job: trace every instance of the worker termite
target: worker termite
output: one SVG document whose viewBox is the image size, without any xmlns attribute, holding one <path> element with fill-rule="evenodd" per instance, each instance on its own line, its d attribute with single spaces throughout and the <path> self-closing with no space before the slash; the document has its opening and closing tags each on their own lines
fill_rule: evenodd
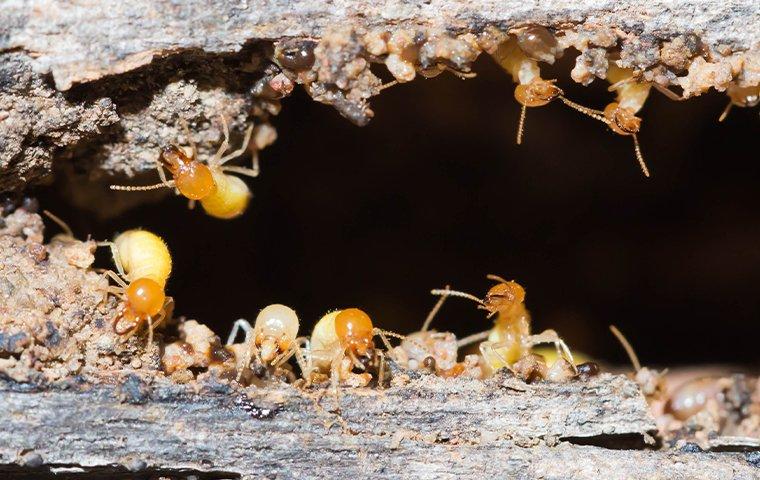
<svg viewBox="0 0 760 480">
<path fill-rule="evenodd" d="M 243 369 L 251 365 L 251 361 L 255 358 L 259 364 L 276 369 L 294 356 L 302 372 L 307 372 L 306 361 L 300 347 L 300 343 L 305 338 L 298 338 L 299 320 L 294 310 L 282 304 L 273 304 L 263 308 L 257 316 L 253 326 L 246 319 L 240 319 L 235 322 L 226 344 L 228 348 L 232 348 L 239 330 L 243 330 L 245 334 L 245 340 L 242 345 L 244 352 L 236 352 L 243 360 L 237 376 L 238 381 L 242 378 Z"/>
<path fill-rule="evenodd" d="M 379 335 L 387 351 L 393 350 L 387 337 L 404 338 L 400 335 L 374 327 L 371 318 L 363 311 L 357 308 L 348 308 L 331 312 L 323 316 L 314 327 L 309 344 L 306 370 L 303 375 L 309 383 L 320 375 L 328 375 L 331 385 L 336 391 L 339 384 L 361 387 L 368 385 L 372 377 L 368 370 L 377 370 L 378 385 L 382 385 L 384 380 L 384 353 L 375 347 L 374 337 Z M 363 372 L 357 374 L 354 370 Z"/>
<path fill-rule="evenodd" d="M 499 42 L 491 54 L 500 66 L 512 76 L 514 82 L 518 84 L 515 89 L 514 95 L 521 107 L 520 117 L 517 134 L 517 144 L 521 144 L 523 135 L 526 112 L 527 108 L 544 106 L 558 98 L 568 106 L 585 114 L 593 116 L 592 110 L 567 99 L 561 89 L 555 85 L 555 80 L 542 80 L 538 60 L 554 59 L 560 51 L 556 40 L 546 28 L 539 26 L 531 26 L 519 33 L 518 36 L 510 35 L 503 41 Z"/>
<path fill-rule="evenodd" d="M 402 366 L 411 370 L 426 370 L 443 378 L 464 376 L 474 378 L 483 378 L 483 371 L 479 355 L 465 355 L 463 361 L 458 362 L 459 344 L 456 335 L 450 332 L 440 332 L 430 328 L 434 319 L 449 296 L 442 294 L 425 319 L 420 330 L 406 335 L 399 346 L 394 349 L 394 359 Z M 451 289 L 448 285 L 444 289 Z"/>
<path fill-rule="evenodd" d="M 139 186 L 110 185 L 112 190 L 127 191 L 144 191 L 162 188 L 175 188 L 177 192 L 189 199 L 191 209 L 198 200 L 207 214 L 217 218 L 230 219 L 241 215 L 246 209 L 251 197 L 250 189 L 243 180 L 228 173 L 257 177 L 259 173 L 257 162 L 258 155 L 254 155 L 252 168 L 223 165 L 228 161 L 240 156 L 249 148 L 253 127 L 247 129 L 242 146 L 233 152 L 225 155 L 229 147 L 229 132 L 226 121 L 222 115 L 221 121 L 223 128 L 224 140 L 215 155 L 204 163 L 197 158 L 197 150 L 185 121 L 181 122 L 190 146 L 189 151 L 175 144 L 164 147 L 157 160 L 157 169 L 161 182 L 155 185 Z M 164 168 L 173 176 L 172 180 L 166 179 Z"/>
<path fill-rule="evenodd" d="M 434 295 L 454 296 L 471 300 L 479 304 L 478 308 L 486 310 L 489 318 L 496 315 L 494 326 L 491 330 L 475 334 L 459 340 L 458 345 L 462 347 L 472 343 L 481 342 L 479 348 L 487 367 L 493 371 L 503 368 L 511 369 L 520 360 L 530 354 L 533 346 L 544 343 L 553 343 L 559 357 L 568 362 L 571 370 L 576 374 L 573 356 L 566 344 L 553 330 L 546 330 L 539 334 L 530 334 L 530 316 L 524 304 L 525 289 L 515 281 L 508 281 L 492 274 L 486 277 L 499 283 L 489 289 L 484 299 L 460 291 L 445 289 L 435 289 L 430 292 Z"/>
<path fill-rule="evenodd" d="M 314 50 L 316 43 L 311 41 L 295 40 L 282 43 L 276 47 L 274 57 L 279 65 L 282 67 L 295 72 L 310 70 L 314 64 L 315 60 Z"/>
<path fill-rule="evenodd" d="M 447 295 L 442 294 L 427 316 L 420 330 L 405 335 L 400 345 L 394 348 L 394 358 L 399 365 L 411 370 L 424 370 L 442 377 L 449 377 L 466 376 L 478 378 L 483 378 L 483 373 L 480 360 L 478 355 L 467 355 L 462 362 L 458 362 L 459 343 L 455 335 L 450 332 L 440 332 L 430 328 L 433 320 L 447 298 Z"/>
<path fill-rule="evenodd" d="M 108 246 L 111 250 L 114 263 L 118 273 L 109 270 L 105 273 L 119 286 L 109 286 L 107 291 L 122 297 L 123 303 L 113 322 L 113 329 L 118 335 L 133 334 L 143 322 L 147 322 L 149 331 L 148 344 L 152 344 L 153 330 L 167 317 L 169 308 L 173 303 L 173 299 L 165 295 L 164 289 L 172 267 L 172 260 L 168 249 L 162 238 L 148 231 L 135 229 L 120 234 L 111 242 L 99 242 L 99 246 Z"/>
<path fill-rule="evenodd" d="M 760 104 L 760 86 L 748 87 L 740 87 L 733 84 L 728 87 L 727 92 L 730 100 L 726 107 L 719 118 L 719 122 L 723 122 L 734 105 L 743 108 L 753 107 Z"/>
<path fill-rule="evenodd" d="M 609 65 L 607 73 L 607 79 L 610 83 L 608 90 L 616 93 L 616 101 L 608 104 L 603 111 L 589 110 L 588 115 L 607 124 L 614 133 L 632 137 L 634 144 L 635 153 L 641 169 L 645 176 L 649 177 L 650 173 L 642 154 L 637 135 L 641 125 L 641 118 L 635 116 L 643 107 L 653 86 L 671 100 L 678 101 L 684 100 L 670 90 L 656 83 L 637 81 L 634 70 L 618 67 L 614 62 Z"/>
<path fill-rule="evenodd" d="M 719 401 L 724 388 L 718 378 L 712 377 L 699 377 L 686 382 L 674 390 L 668 397 L 664 410 L 678 420 L 682 421 L 686 420 L 700 412 L 707 404 L 709 400 Z"/>
</svg>

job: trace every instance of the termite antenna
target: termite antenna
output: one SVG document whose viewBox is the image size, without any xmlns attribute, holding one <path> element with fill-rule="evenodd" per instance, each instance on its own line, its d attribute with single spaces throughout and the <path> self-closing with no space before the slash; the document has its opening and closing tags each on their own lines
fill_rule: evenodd
<svg viewBox="0 0 760 480">
<path fill-rule="evenodd" d="M 471 294 L 446 288 L 447 289 L 434 289 L 429 292 L 433 295 L 446 296 L 451 296 L 463 298 L 468 299 L 477 303 L 480 305 L 484 305 L 483 301 L 479 298 Z"/>
<path fill-rule="evenodd" d="M 74 238 L 73 232 L 66 222 L 65 222 L 60 218 L 47 210 L 43 210 L 43 212 L 46 216 L 60 227 L 68 237 Z"/>
<path fill-rule="evenodd" d="M 618 340 L 621 344 L 625 350 L 636 372 L 638 372 L 642 369 L 638 358 L 633 348 L 626 338 L 618 328 L 614 325 L 610 325 L 609 329 Z"/>
<path fill-rule="evenodd" d="M 633 139 L 636 156 L 640 166 L 644 175 L 648 178 L 650 177 L 650 173 L 644 160 L 643 156 L 641 152 L 640 145 L 636 134 L 632 133 L 631 135 Z"/>
<path fill-rule="evenodd" d="M 527 107 L 523 104 L 521 108 L 520 114 L 517 133 L 516 143 L 519 145 L 522 143 L 522 139 L 524 130 L 524 126 L 526 114 Z"/>
<path fill-rule="evenodd" d="M 652 83 L 652 86 L 658 91 L 664 95 L 671 100 L 676 101 L 683 101 L 687 99 L 679 95 L 668 88 L 661 85 L 657 83 Z"/>
<path fill-rule="evenodd" d="M 636 79 L 632 76 L 629 77 L 621 80 L 610 85 L 609 85 L 607 90 L 610 92 L 614 92 L 619 87 L 629 83 L 636 82 Z"/>
<path fill-rule="evenodd" d="M 495 281 L 502 283 L 508 283 L 508 281 L 502 277 L 498 275 L 492 274 L 488 274 L 487 273 L 486 278 L 490 280 Z"/>
<path fill-rule="evenodd" d="M 488 331 L 479 332 L 460 339 L 457 342 L 457 348 L 462 348 L 471 344 L 487 340 L 492 330 L 486 330 Z"/>
<path fill-rule="evenodd" d="M 576 103 L 570 100 L 563 96 L 557 97 L 566 105 L 575 110 L 592 118 L 602 122 L 606 124 L 610 124 L 609 120 L 604 117 L 604 112 L 600 111 L 601 110 L 592 109 Z"/>
<path fill-rule="evenodd" d="M 448 296 L 448 294 L 444 294 L 446 295 L 441 295 L 439 299 L 429 313 L 424 322 L 420 331 L 424 332 L 428 330 L 433 320 L 442 307 Z M 450 286 L 446 285 L 444 289 L 446 291 L 450 291 Z"/>
<path fill-rule="evenodd" d="M 393 80 L 393 81 L 388 82 L 379 86 L 378 88 L 378 92 L 394 86 L 398 84 L 399 83 L 397 80 Z"/>
<path fill-rule="evenodd" d="M 475 72 L 467 72 L 461 71 L 451 67 L 444 65 L 444 69 L 448 71 L 462 80 L 469 79 L 477 77 L 477 73 Z"/>
<path fill-rule="evenodd" d="M 170 188 L 174 186 L 172 181 L 168 182 L 145 186 L 137 186 L 115 185 L 110 185 L 110 190 L 121 191 L 145 191 L 156 190 L 162 188 Z"/>
<path fill-rule="evenodd" d="M 733 104 L 730 100 L 729 102 L 722 112 L 718 120 L 719 122 L 723 122 L 727 117 L 731 110 L 733 106 Z"/>
</svg>

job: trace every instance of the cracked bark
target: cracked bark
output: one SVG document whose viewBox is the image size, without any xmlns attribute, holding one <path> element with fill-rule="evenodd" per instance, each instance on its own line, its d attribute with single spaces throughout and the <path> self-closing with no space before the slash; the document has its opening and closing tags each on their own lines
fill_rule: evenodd
<svg viewBox="0 0 760 480">
<path fill-rule="evenodd" d="M 40 476 L 54 469 L 80 469 L 89 479 L 101 476 L 136 478 L 149 473 L 171 476 L 200 475 L 209 478 L 314 478 L 332 475 L 380 478 L 480 478 L 484 476 L 510 478 L 756 478 L 760 473 L 750 454 L 659 451 L 644 448 L 645 441 L 656 428 L 637 386 L 625 377 L 606 374 L 589 380 L 562 384 L 542 383 L 528 385 L 516 379 L 498 376 L 485 382 L 397 372 L 393 386 L 385 390 L 342 390 L 339 400 L 341 416 L 350 432 L 340 425 L 334 412 L 336 398 L 327 393 L 316 408 L 314 391 L 304 393 L 290 386 L 234 391 L 227 386 L 211 383 L 180 386 L 155 377 L 112 373 L 108 378 L 80 379 L 43 386 L 6 381 L 0 384 L 0 422 L 5 432 L 0 438 L 0 468 L 19 476 L 20 464 Z"/>
<path fill-rule="evenodd" d="M 680 86 L 687 95 L 697 95 L 711 87 L 723 92 L 730 84 L 753 86 L 760 84 L 760 14 L 752 0 L 719 1 L 665 0 L 654 3 L 556 0 L 530 6 L 518 1 L 481 0 L 464 4 L 450 0 L 411 1 L 397 0 L 375 4 L 354 0 L 325 3 L 311 0 L 281 3 L 265 1 L 219 1 L 210 8 L 207 2 L 193 0 L 180 3 L 143 1 L 82 3 L 78 2 L 1 0 L 0 5 L 0 159 L 0 191 L 21 191 L 28 185 L 76 167 L 86 173 L 71 194 L 95 195 L 87 190 L 92 180 L 117 174 L 131 176 L 154 168 L 157 148 L 183 137 L 175 119 L 180 116 L 191 122 L 204 155 L 220 137 L 219 126 L 212 121 L 221 113 L 228 117 L 233 131 L 241 132 L 252 115 L 256 122 L 279 109 L 262 92 L 261 80 L 271 80 L 272 72 L 266 72 L 273 44 L 292 37 L 319 41 L 337 27 L 361 33 L 377 29 L 407 29 L 432 36 L 478 34 L 489 26 L 505 30 L 532 23 L 549 26 L 566 35 L 568 42 L 583 52 L 573 78 L 584 83 L 605 72 L 594 62 L 602 52 L 619 52 L 622 63 L 642 72 L 648 81 Z M 372 117 L 365 100 L 378 91 L 370 89 L 355 95 L 333 87 L 346 79 L 330 78 L 310 90 L 316 99 L 333 105 L 358 124 L 366 123 Z M 343 68 L 338 54 L 324 60 L 322 73 Z M 448 59 L 455 67 L 468 69 L 471 59 Z M 102 204 L 115 205 L 132 200 L 112 197 Z M 345 52 L 358 45 L 347 43 Z"/>
<path fill-rule="evenodd" d="M 385 391 L 343 391 L 340 411 L 354 434 L 343 433 L 334 415 L 318 410 L 312 401 L 288 386 L 238 392 L 216 384 L 179 386 L 143 375 L 41 386 L 7 380 L 0 383 L 0 472 L 19 478 L 36 478 L 58 468 L 90 478 L 143 478 L 148 474 L 182 476 L 192 474 L 211 477 L 323 477 L 340 471 L 341 476 L 405 477 L 624 478 L 759 478 L 760 459 L 756 453 L 713 453 L 646 449 L 644 440 L 655 428 L 636 386 L 620 377 L 604 376 L 586 383 L 526 385 L 503 377 L 486 382 L 419 377 Z M 17 191 L 76 165 L 88 176 L 72 195 L 95 196 L 84 189 L 94 178 L 152 170 L 158 146 L 178 139 L 177 116 L 190 120 L 205 155 L 221 135 L 212 119 L 223 113 L 239 134 L 251 117 L 277 113 L 272 101 L 258 94 L 262 80 L 271 78 L 264 65 L 275 42 L 291 38 L 322 39 L 336 24 L 360 30 L 407 28 L 462 34 L 496 26 L 503 30 L 528 23 L 586 31 L 613 30 L 614 43 L 635 67 L 650 71 L 664 64 L 666 84 L 683 77 L 683 57 L 665 58 L 659 45 L 682 36 L 697 35 L 716 74 L 691 89 L 724 88 L 729 80 L 757 86 L 760 14 L 754 1 L 675 0 L 654 2 L 556 1 L 532 5 L 514 1 L 482 0 L 465 4 L 451 0 L 422 1 L 396 0 L 375 5 L 360 1 L 214 2 L 213 8 L 199 0 L 178 3 L 138 1 L 102 3 L 0 0 L 0 191 Z M 593 44 L 581 60 L 595 66 L 595 57 L 606 51 Z M 119 195 L 99 204 L 117 208 L 120 202 L 142 201 Z M 2 347 L 0 360 L 7 360 L 11 347 Z M 740 60 L 736 73 L 725 64 Z M 328 395 L 322 402 L 329 408 L 333 401 Z"/>
</svg>

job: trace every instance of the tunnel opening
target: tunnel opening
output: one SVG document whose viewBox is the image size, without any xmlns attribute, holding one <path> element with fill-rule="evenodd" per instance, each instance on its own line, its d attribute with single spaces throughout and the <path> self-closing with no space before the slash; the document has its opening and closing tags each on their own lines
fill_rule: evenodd
<svg viewBox="0 0 760 480">
<path fill-rule="evenodd" d="M 716 121 L 726 102 L 723 95 L 709 94 L 679 104 L 653 92 L 644 110 L 640 138 L 653 178 L 642 177 L 629 139 L 610 133 L 605 126 L 556 103 L 529 110 L 523 145 L 514 144 L 519 112 L 510 78 L 489 59 L 482 57 L 473 66 L 478 78 L 464 81 L 447 74 L 390 88 L 371 100 L 376 118 L 365 128 L 352 125 L 327 106 L 311 101 L 301 88 L 283 102 L 283 111 L 274 120 L 280 139 L 261 154 L 262 176 L 249 182 L 255 197 L 243 217 L 225 222 L 188 209 L 185 200 L 169 195 L 101 220 L 70 204 L 60 183 L 34 191 L 41 204 L 69 222 L 77 236 L 104 239 L 129 228 L 144 227 L 164 236 L 174 256 L 174 270 L 167 289 L 178 303 L 174 314 L 203 321 L 224 338 L 236 318 L 254 319 L 261 307 L 277 302 L 293 306 L 307 330 L 328 310 L 360 305 L 381 327 L 403 333 L 418 329 L 435 300 L 428 290 L 448 285 L 481 296 L 490 285 L 487 272 L 513 278 L 525 286 L 535 329 L 554 328 L 577 350 L 622 364 L 626 357 L 606 328 L 611 322 L 623 329 L 646 364 L 713 363 L 751 364 L 760 359 L 752 337 L 760 306 L 754 291 L 760 276 L 760 231 L 754 223 L 759 166 L 747 152 L 757 125 L 757 111 L 735 108 L 723 124 Z M 489 328 L 491 322 L 471 304 L 455 299 L 448 302 L 433 326 L 462 336 Z M 599 109 L 613 97 L 599 79 L 586 89 L 568 80 L 572 60 L 569 55 L 547 71 L 546 78 L 558 78 L 569 99 Z M 99 252 L 97 266 L 110 267 L 107 251 Z"/>
</svg>

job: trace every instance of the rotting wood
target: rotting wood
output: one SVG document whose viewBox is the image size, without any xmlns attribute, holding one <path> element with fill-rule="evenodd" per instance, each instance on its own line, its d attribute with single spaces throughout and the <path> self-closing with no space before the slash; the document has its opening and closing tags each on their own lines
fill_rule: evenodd
<svg viewBox="0 0 760 480">
<path fill-rule="evenodd" d="M 758 478 L 760 472 L 751 454 L 643 450 L 644 440 L 656 428 L 637 386 L 625 377 L 605 374 L 593 379 L 562 384 L 542 383 L 528 385 L 513 378 L 499 377 L 486 381 L 440 378 L 429 375 L 398 376 L 389 390 L 343 389 L 339 397 L 341 417 L 349 431 L 338 422 L 334 410 L 335 397 L 326 392 L 317 409 L 314 390 L 307 394 L 289 386 L 235 391 L 222 384 L 177 385 L 160 378 L 115 373 L 92 382 L 79 379 L 43 386 L 5 381 L 0 384 L 0 420 L 4 433 L 0 438 L 0 470 L 20 477 L 20 471 L 41 473 L 47 468 L 79 468 L 95 477 L 106 472 L 137 476 L 156 468 L 164 475 L 185 475 L 189 472 L 205 473 L 217 478 L 253 477 L 312 478 L 334 475 L 380 478 L 474 478 L 491 477 L 512 478 Z M 638 444 L 638 450 L 619 450 Z"/>
</svg>

